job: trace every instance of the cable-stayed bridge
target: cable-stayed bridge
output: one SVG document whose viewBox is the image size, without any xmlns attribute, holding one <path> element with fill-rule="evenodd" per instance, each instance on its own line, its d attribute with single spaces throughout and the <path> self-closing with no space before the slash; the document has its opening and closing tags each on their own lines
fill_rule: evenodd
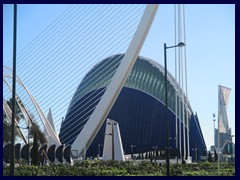
<svg viewBox="0 0 240 180">
<path fill-rule="evenodd" d="M 63 143 L 63 139 L 69 139 L 66 145 L 70 144 L 72 151 L 77 151 L 77 155 L 85 154 L 100 129 L 126 81 L 138 57 L 139 53 L 153 21 L 159 5 L 104 5 L 69 5 L 67 9 L 41 33 L 22 50 L 18 52 L 17 59 L 18 64 L 17 69 L 18 78 L 17 91 L 18 103 L 23 105 L 19 114 L 20 119 L 16 120 L 19 127 L 27 127 L 31 126 L 32 122 L 37 122 L 41 131 L 45 133 L 48 138 L 49 145 L 55 144 L 59 145 Z M 188 158 L 190 154 L 189 135 L 189 127 L 188 120 L 193 117 L 191 108 L 188 102 L 187 96 L 184 92 L 183 67 L 180 71 L 180 66 L 184 66 L 183 59 L 179 60 L 179 82 L 169 72 L 167 78 L 169 82 L 170 89 L 167 93 L 170 97 L 170 108 L 176 115 L 175 121 L 171 131 L 174 131 L 175 146 L 179 148 L 185 158 Z M 8 109 L 8 114 L 11 114 L 8 106 L 11 96 L 11 68 L 11 61 L 5 65 L 4 72 L 4 89 L 5 109 Z M 163 83 L 155 79 L 151 78 L 143 71 L 138 73 L 143 75 L 148 79 L 152 86 L 159 85 L 159 89 L 164 97 Z M 29 142 L 29 132 L 24 128 L 20 129 L 23 135 L 19 138 L 17 142 Z M 150 61 L 153 67 L 157 67 L 159 75 L 158 78 L 162 79 L 163 69 L 162 67 Z M 65 120 L 70 119 L 74 120 L 78 118 L 81 119 L 81 123 Z M 184 55 L 183 49 L 179 49 L 180 58 Z M 179 42 L 186 38 L 179 35 Z M 81 107 L 81 114 L 77 111 L 73 111 Z M 200 140 L 204 145 L 204 141 L 201 134 Z M 89 90 L 95 92 L 89 96 Z M 75 132 L 70 134 L 67 134 L 63 132 Z M 59 138 L 60 130 L 63 135 Z M 160 97 L 160 102 L 164 104 L 164 102 Z M 108 58 L 108 61 L 101 61 Z M 83 97 L 84 101 L 79 102 Z M 116 59 L 116 54 L 120 56 Z M 53 118 L 54 123 L 50 123 Z M 94 69 L 94 73 L 90 72 Z M 71 111 L 75 113 L 68 113 Z"/>
<path fill-rule="evenodd" d="M 17 93 L 19 98 L 18 103 L 22 102 L 25 108 L 20 108 L 23 115 L 17 122 L 19 127 L 29 127 L 29 121 L 36 121 L 42 131 L 47 131 L 47 135 L 53 138 L 53 142 L 60 144 L 57 134 L 60 128 L 74 91 L 90 68 L 100 60 L 108 56 L 119 53 L 126 53 L 122 61 L 118 62 L 116 72 L 111 74 L 113 80 L 106 82 L 106 91 L 100 98 L 101 100 L 92 114 L 87 118 L 89 123 L 83 124 L 82 134 L 80 134 L 72 145 L 72 149 L 76 149 L 81 152 L 88 147 L 99 129 L 103 123 L 109 111 L 120 91 L 140 51 L 151 25 L 158 7 L 158 5 L 71 5 L 53 22 L 22 50 L 17 55 L 17 73 L 22 79 L 18 78 L 17 87 Z M 4 74 L 4 97 L 5 101 L 9 101 L 11 97 L 11 68 L 11 61 L 5 65 Z M 50 107 L 52 109 L 56 132 L 47 119 L 45 114 Z M 106 66 L 94 76 L 98 77 L 101 73 L 102 77 L 107 74 L 111 67 Z M 23 133 L 22 138 L 19 138 L 17 142 L 21 142 L 22 139 L 26 140 L 30 134 L 23 128 L 19 130 Z M 91 86 L 97 86 L 97 82 L 92 82 Z M 4 104 L 7 108 L 7 103 Z"/>
</svg>

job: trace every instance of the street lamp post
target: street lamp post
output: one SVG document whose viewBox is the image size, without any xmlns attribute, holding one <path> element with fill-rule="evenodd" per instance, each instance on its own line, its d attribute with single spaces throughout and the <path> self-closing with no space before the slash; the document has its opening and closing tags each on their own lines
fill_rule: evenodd
<svg viewBox="0 0 240 180">
<path fill-rule="evenodd" d="M 169 137 L 169 140 L 171 140 L 170 146 L 171 146 L 173 154 L 172 155 L 175 154 L 174 151 L 174 141 L 176 144 L 176 137 Z M 175 145 L 175 149 L 178 149 L 176 147 Z M 170 158 L 171 157 L 171 153 L 168 154 L 170 154 Z M 178 159 L 178 156 L 177 157 Z M 178 160 L 177 161 L 178 163 Z"/>
<path fill-rule="evenodd" d="M 214 147 L 216 147 L 215 140 L 215 123 L 216 119 L 215 118 L 215 114 L 213 112 L 213 120 L 214 132 Z"/>
<path fill-rule="evenodd" d="M 195 151 L 195 160 L 197 163 L 197 148 L 194 148 L 191 150 Z"/>
<path fill-rule="evenodd" d="M 208 162 L 208 150 L 206 149 L 205 148 L 206 152 L 206 162 Z"/>
<path fill-rule="evenodd" d="M 195 153 L 196 163 L 198 161 L 197 156 L 197 148 L 195 148 Z"/>
<path fill-rule="evenodd" d="M 131 145 L 131 159 L 133 159 L 133 148 L 137 146 L 135 145 Z"/>
<path fill-rule="evenodd" d="M 179 42 L 178 45 L 167 47 L 165 42 L 164 44 L 164 58 L 165 74 L 165 101 L 166 117 L 166 126 L 167 138 L 166 136 L 167 144 L 167 149 L 166 156 L 167 172 L 167 176 L 170 176 L 170 166 L 169 162 L 170 158 L 169 149 L 169 128 L 168 111 L 168 100 L 167 91 L 168 93 L 167 88 L 167 49 L 178 47 L 183 47 L 186 45 L 182 42 Z"/>
<path fill-rule="evenodd" d="M 14 19 L 13 20 L 13 66 L 12 83 L 12 115 L 11 138 L 11 146 L 12 144 L 10 155 L 11 153 L 10 164 L 10 175 L 13 176 L 14 176 L 15 166 L 15 145 L 14 147 L 15 141 L 15 116 L 16 110 L 15 106 L 16 100 L 15 95 L 16 97 L 16 62 L 17 44 L 17 4 L 14 4 L 13 15 Z"/>
<path fill-rule="evenodd" d="M 104 145 L 102 144 L 98 144 L 98 160 L 100 156 L 100 147 Z"/>
<path fill-rule="evenodd" d="M 229 137 L 230 135 L 230 150 L 231 158 L 231 162 L 233 162 L 233 147 L 232 138 L 235 136 L 230 134 Z"/>
<path fill-rule="evenodd" d="M 171 147 L 174 148 L 174 141 L 176 144 L 176 138 L 174 137 L 169 137 L 169 140 L 171 140 Z M 175 147 L 176 147 L 176 146 L 175 145 Z"/>
<path fill-rule="evenodd" d="M 156 162 L 157 149 L 157 146 L 153 146 L 152 148 L 153 148 L 155 153 L 154 160 Z"/>
</svg>

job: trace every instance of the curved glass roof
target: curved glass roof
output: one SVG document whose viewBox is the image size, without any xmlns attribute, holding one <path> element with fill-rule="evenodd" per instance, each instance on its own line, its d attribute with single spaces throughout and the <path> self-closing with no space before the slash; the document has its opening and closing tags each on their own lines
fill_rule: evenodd
<svg viewBox="0 0 240 180">
<path fill-rule="evenodd" d="M 145 92 L 156 98 L 165 104 L 165 92 L 164 85 L 165 87 L 164 74 L 164 69 L 161 65 L 150 59 L 139 56 L 136 62 L 133 67 L 131 72 L 124 86 L 124 87 L 128 87 L 136 89 Z M 69 107 L 69 109 L 80 99 L 89 92 L 107 86 L 118 66 L 124 55 L 125 54 L 117 54 L 104 59 L 93 67 L 86 75 L 80 84 L 75 94 Z M 182 91 L 177 83 L 170 73 L 168 73 L 168 104 L 170 109 L 175 112 L 175 91 L 182 95 Z"/>
</svg>

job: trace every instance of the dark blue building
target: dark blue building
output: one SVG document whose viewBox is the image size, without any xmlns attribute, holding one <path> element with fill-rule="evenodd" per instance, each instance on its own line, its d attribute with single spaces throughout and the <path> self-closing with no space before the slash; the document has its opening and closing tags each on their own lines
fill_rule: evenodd
<svg viewBox="0 0 240 180">
<path fill-rule="evenodd" d="M 153 146 L 164 150 L 166 146 L 165 100 L 164 79 L 164 68 L 157 63 L 149 59 L 139 56 L 127 80 L 116 101 L 107 117 L 116 121 L 119 123 L 123 146 L 126 155 L 131 153 L 131 145 L 136 145 L 134 148 L 134 153 L 139 153 L 153 150 Z M 114 72 L 117 68 L 121 59 L 123 58 L 123 53 L 106 58 L 96 65 L 89 71 L 80 84 L 74 95 L 70 105 L 65 119 L 61 127 L 59 136 L 62 144 L 72 144 L 88 119 L 97 104 Z M 197 149 L 197 156 L 199 157 L 206 154 L 206 146 L 197 116 L 193 112 L 189 103 L 188 106 L 188 111 L 185 104 L 184 113 L 182 109 L 182 91 L 172 75 L 168 73 L 168 100 L 169 112 L 170 138 L 171 136 L 170 144 L 171 148 L 183 153 L 186 148 L 186 156 L 188 156 L 187 151 L 188 146 L 187 139 L 187 130 L 189 129 L 189 143 L 190 155 L 194 159 L 196 151 L 192 151 L 192 149 Z M 87 156 L 96 156 L 98 153 L 98 144 L 103 144 L 104 138 L 105 122 L 87 151 Z M 107 75 L 105 71 L 101 71 L 102 68 L 108 66 Z M 185 131 L 185 149 L 183 141 Z M 176 100 L 178 109 L 176 109 Z M 190 124 L 188 129 L 187 124 Z M 99 74 L 96 76 L 93 74 Z"/>
</svg>

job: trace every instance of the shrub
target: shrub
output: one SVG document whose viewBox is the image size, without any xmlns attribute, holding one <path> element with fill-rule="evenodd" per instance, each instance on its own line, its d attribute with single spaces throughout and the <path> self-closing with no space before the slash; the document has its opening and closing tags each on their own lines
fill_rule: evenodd
<svg viewBox="0 0 240 180">
<path fill-rule="evenodd" d="M 87 160 L 87 161 L 78 162 L 71 166 L 67 164 L 52 164 L 52 163 L 48 166 L 37 166 L 21 165 L 15 168 L 15 175 L 18 176 L 73 176 L 166 176 L 166 165 L 165 163 L 161 165 L 157 163 L 153 162 L 145 161 L 138 162 L 128 161 L 124 162 L 120 161 L 101 161 L 99 160 L 95 161 L 91 161 Z M 204 163 L 192 164 L 170 164 L 170 170 L 171 176 L 217 176 L 217 163 L 213 163 L 203 162 Z M 235 176 L 235 166 L 232 164 L 223 163 L 220 167 L 220 175 L 225 176 Z M 3 176 L 10 176 L 10 167 L 6 166 L 3 170 Z"/>
</svg>

